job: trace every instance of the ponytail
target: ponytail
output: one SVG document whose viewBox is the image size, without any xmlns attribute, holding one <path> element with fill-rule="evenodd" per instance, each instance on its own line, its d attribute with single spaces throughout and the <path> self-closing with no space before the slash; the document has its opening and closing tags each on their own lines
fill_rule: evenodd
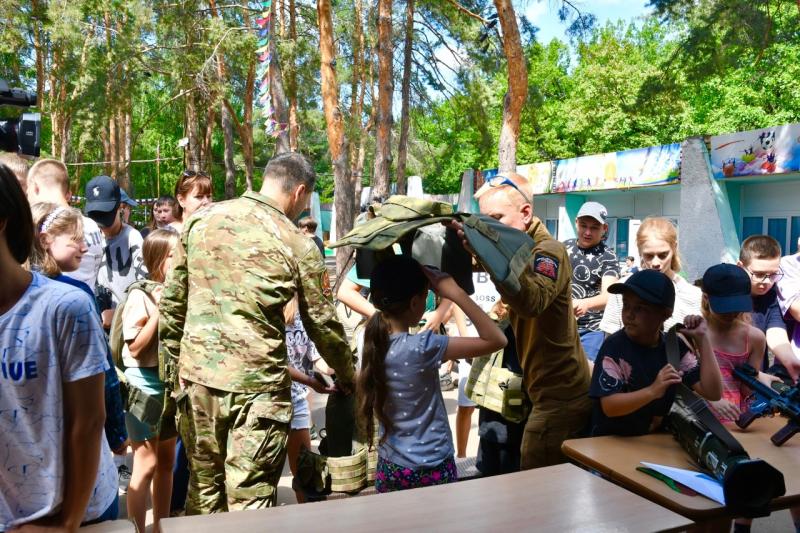
<svg viewBox="0 0 800 533">
<path fill-rule="evenodd" d="M 362 353 L 362 365 L 356 382 L 357 404 L 357 417 L 359 425 L 371 447 L 375 430 L 375 418 L 383 425 L 384 431 L 380 441 L 382 443 L 394 428 L 392 421 L 387 416 L 384 409 L 387 397 L 387 382 L 385 359 L 390 343 L 390 325 L 383 312 L 377 312 L 370 317 L 365 326 L 364 341 Z"/>
</svg>

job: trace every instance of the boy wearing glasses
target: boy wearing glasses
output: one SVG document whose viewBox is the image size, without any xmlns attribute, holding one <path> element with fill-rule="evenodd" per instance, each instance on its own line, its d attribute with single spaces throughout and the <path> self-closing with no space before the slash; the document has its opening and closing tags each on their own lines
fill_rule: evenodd
<svg viewBox="0 0 800 533">
<path fill-rule="evenodd" d="M 767 348 L 775 355 L 775 364 L 769 369 L 769 373 L 786 376 L 795 381 L 800 373 L 800 360 L 794 354 L 789 339 L 783 313 L 779 304 L 778 288 L 775 283 L 781 282 L 783 275 L 781 268 L 781 247 L 775 239 L 767 235 L 755 235 L 748 238 L 743 242 L 737 264 L 747 272 L 751 281 L 751 294 L 753 301 L 752 324 L 766 334 Z M 765 351 L 762 369 L 766 370 L 768 366 L 767 352 Z"/>
</svg>

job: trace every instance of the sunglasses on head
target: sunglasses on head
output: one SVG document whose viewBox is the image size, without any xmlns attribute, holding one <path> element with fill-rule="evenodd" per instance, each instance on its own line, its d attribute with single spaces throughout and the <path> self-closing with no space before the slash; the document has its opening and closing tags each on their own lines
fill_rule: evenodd
<svg viewBox="0 0 800 533">
<path fill-rule="evenodd" d="M 482 193 L 489 188 L 497 188 L 507 186 L 511 187 L 517 191 L 525 200 L 528 204 L 533 205 L 531 198 L 524 192 L 507 176 L 501 174 L 488 179 L 479 189 L 476 193 L 476 196 Z"/>
</svg>

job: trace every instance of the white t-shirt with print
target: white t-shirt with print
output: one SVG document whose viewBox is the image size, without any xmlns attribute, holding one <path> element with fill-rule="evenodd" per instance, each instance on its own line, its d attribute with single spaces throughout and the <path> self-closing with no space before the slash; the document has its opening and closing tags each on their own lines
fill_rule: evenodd
<svg viewBox="0 0 800 533">
<path fill-rule="evenodd" d="M 140 233 L 130 226 L 123 224 L 121 231 L 115 237 L 107 237 L 103 261 L 97 279 L 97 284 L 110 290 L 114 307 L 116 307 L 122 299 L 126 290 L 133 282 L 147 277 L 147 271 L 144 265 L 142 249 L 143 241 Z"/>
<path fill-rule="evenodd" d="M 89 217 L 83 216 L 84 237 L 88 251 L 82 258 L 78 270 L 71 272 L 69 276 L 85 283 L 90 287 L 92 291 L 96 293 L 95 287 L 99 270 L 103 260 L 104 248 L 106 244 L 103 234 L 96 222 Z"/>
<path fill-rule="evenodd" d="M 93 302 L 84 291 L 34 273 L 31 284 L 17 303 L 0 317 L 0 433 L 0 531 L 53 514 L 59 510 L 66 489 L 64 476 L 65 428 L 63 400 L 63 384 L 103 373 L 107 369 L 106 342 Z M 105 436 L 101 434 L 101 456 L 95 485 L 83 521 L 98 518 L 113 502 L 118 490 L 117 472 Z"/>
<path fill-rule="evenodd" d="M 672 316 L 664 322 L 664 331 L 668 330 L 675 324 L 683 321 L 687 315 L 699 315 L 701 311 L 702 290 L 691 284 L 679 275 L 673 274 L 673 283 L 675 287 L 675 302 Z M 622 294 L 610 294 L 600 324 L 600 330 L 610 335 L 622 329 Z M 621 278 L 619 283 L 624 283 L 631 275 Z"/>
<path fill-rule="evenodd" d="M 311 373 L 313 368 L 313 364 L 321 357 L 314 344 L 308 336 L 298 311 L 295 315 L 293 323 L 285 327 L 288 364 L 292 367 L 306 373 Z M 293 402 L 306 397 L 308 393 L 308 386 L 292 380 L 291 389 L 291 394 Z"/>
</svg>

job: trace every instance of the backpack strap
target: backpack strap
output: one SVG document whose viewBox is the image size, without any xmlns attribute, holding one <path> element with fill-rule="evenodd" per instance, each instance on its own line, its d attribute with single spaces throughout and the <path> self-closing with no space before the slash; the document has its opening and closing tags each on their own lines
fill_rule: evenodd
<svg viewBox="0 0 800 533">
<path fill-rule="evenodd" d="M 697 416 L 698 420 L 706 426 L 708 430 L 718 437 L 733 454 L 748 455 L 742 446 L 716 417 L 710 410 L 706 401 L 681 382 L 677 387 L 676 394 L 691 411 Z M 665 335 L 666 350 L 668 363 L 676 369 L 680 369 L 680 346 L 677 332 L 684 324 L 678 323 L 668 330 Z"/>
</svg>

